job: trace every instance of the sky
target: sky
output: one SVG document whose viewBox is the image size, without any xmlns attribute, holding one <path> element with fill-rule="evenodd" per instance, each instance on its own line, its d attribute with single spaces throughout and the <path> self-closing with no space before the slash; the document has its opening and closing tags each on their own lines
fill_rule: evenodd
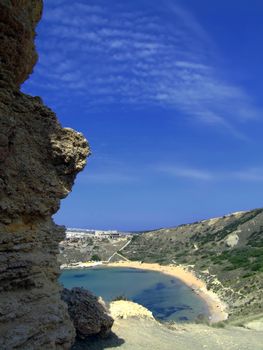
<svg viewBox="0 0 263 350">
<path fill-rule="evenodd" d="M 140 230 L 168 227 L 223 215 L 232 212 L 262 207 L 263 190 L 262 137 L 263 123 L 262 76 L 263 48 L 262 44 L 263 30 L 263 2 L 259 0 L 98 0 L 46 0 L 42 20 L 38 26 L 36 44 L 39 55 L 39 60 L 30 79 L 25 82 L 22 88 L 23 92 L 36 96 L 41 96 L 45 103 L 55 111 L 62 125 L 82 132 L 88 140 L 92 151 L 84 171 L 78 175 L 72 192 L 61 204 L 61 209 L 54 217 L 56 222 L 71 227 L 127 230 Z"/>
</svg>

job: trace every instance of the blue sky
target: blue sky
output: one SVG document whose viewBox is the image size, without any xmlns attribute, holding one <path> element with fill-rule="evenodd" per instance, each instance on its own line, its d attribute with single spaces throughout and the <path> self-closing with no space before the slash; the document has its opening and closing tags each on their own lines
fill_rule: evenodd
<svg viewBox="0 0 263 350">
<path fill-rule="evenodd" d="M 258 0 L 231 1 L 227 0 L 150 0 L 85 0 L 46 0 L 43 18 L 38 28 L 37 46 L 40 58 L 32 76 L 23 86 L 23 92 L 42 96 L 44 102 L 56 112 L 63 126 L 70 127 L 82 132 L 90 142 L 92 153 L 85 170 L 77 178 L 72 194 L 62 202 L 61 209 L 55 217 L 56 222 L 69 226 L 107 229 L 138 230 L 170 226 L 262 206 L 263 189 L 262 138 L 263 123 L 262 78 L 263 49 L 262 45 L 263 27 L 262 23 L 263 3 Z"/>
</svg>

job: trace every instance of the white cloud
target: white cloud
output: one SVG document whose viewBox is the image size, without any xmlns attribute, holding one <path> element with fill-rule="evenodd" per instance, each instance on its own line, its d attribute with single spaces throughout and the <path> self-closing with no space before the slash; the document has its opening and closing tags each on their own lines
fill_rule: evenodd
<svg viewBox="0 0 263 350">
<path fill-rule="evenodd" d="M 247 168 L 249 169 L 242 170 L 235 172 L 232 174 L 234 178 L 235 178 L 242 181 L 255 182 L 262 182 L 263 180 L 263 168 Z"/>
<path fill-rule="evenodd" d="M 213 45 L 213 43 L 209 35 L 208 34 L 200 24 L 198 21 L 191 13 L 172 1 L 167 1 L 167 6 L 171 12 L 172 11 L 182 22 L 184 27 L 188 29 L 193 36 L 197 37 L 202 40 L 202 43 L 207 43 L 211 45 Z"/>
<path fill-rule="evenodd" d="M 88 173 L 79 177 L 79 183 L 87 183 L 87 184 L 91 183 L 103 185 L 112 185 L 117 184 L 115 185 L 125 184 L 130 184 L 136 182 L 137 180 L 136 178 L 130 175 L 122 173 L 118 171 L 105 172 L 89 171 Z"/>
<path fill-rule="evenodd" d="M 37 74 L 28 82 L 28 86 L 35 84 L 34 79 L 41 83 L 45 80 L 47 86 L 56 85 L 58 90 L 85 93 L 88 104 L 98 104 L 111 102 L 141 104 L 156 104 L 166 108 L 175 109 L 199 122 L 224 129 L 237 138 L 247 139 L 239 130 L 240 123 L 252 119 L 259 119 L 262 113 L 261 109 L 257 107 L 252 98 L 243 88 L 230 80 L 222 79 L 223 69 L 214 65 L 213 55 L 217 54 L 212 40 L 193 15 L 173 2 L 166 1 L 160 5 L 161 11 L 173 14 L 174 19 L 170 21 L 149 11 L 141 11 L 127 12 L 124 5 L 113 9 L 99 1 L 94 5 L 76 1 L 64 1 L 62 6 L 52 0 L 47 0 L 45 14 L 42 26 L 46 29 L 40 33 L 41 39 L 39 45 L 40 63 L 35 70 Z"/>
<path fill-rule="evenodd" d="M 207 171 L 199 169 L 188 167 L 184 167 L 169 165 L 161 165 L 156 168 L 156 171 L 166 174 L 166 175 L 178 178 L 188 179 L 195 180 L 200 180 L 204 181 L 213 180 L 214 177 L 213 174 Z"/>
<path fill-rule="evenodd" d="M 263 167 L 254 167 L 246 168 L 235 170 L 228 170 L 228 171 L 220 169 L 205 169 L 188 166 L 184 166 L 169 164 L 160 164 L 154 166 L 153 169 L 155 171 L 170 177 L 179 178 L 197 181 L 214 181 L 227 182 L 231 181 L 252 182 L 263 182 Z"/>
</svg>

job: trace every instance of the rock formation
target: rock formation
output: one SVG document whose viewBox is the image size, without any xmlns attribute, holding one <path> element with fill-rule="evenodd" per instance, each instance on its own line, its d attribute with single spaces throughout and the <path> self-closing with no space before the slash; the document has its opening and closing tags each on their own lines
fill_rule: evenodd
<svg viewBox="0 0 263 350">
<path fill-rule="evenodd" d="M 143 319 L 145 318 L 154 320 L 154 318 L 152 312 L 143 306 L 134 302 L 126 300 L 115 300 L 117 301 L 112 301 L 110 304 L 110 313 L 114 320 L 115 319 L 124 319 L 131 318 L 131 317 Z"/>
<path fill-rule="evenodd" d="M 64 289 L 62 292 L 62 298 L 68 305 L 68 309 L 70 316 L 71 320 L 72 320 L 79 338 L 84 339 L 92 335 L 98 335 L 102 337 L 106 337 L 110 333 L 113 323 L 113 319 L 108 313 L 104 303 L 101 298 L 98 298 L 88 291 L 82 288 L 73 288 L 72 290 Z"/>
<path fill-rule="evenodd" d="M 0 0 L 0 349 L 66 349 L 70 347 L 75 337 L 75 331 L 67 311 L 67 306 L 60 298 L 60 287 L 58 283 L 59 267 L 57 262 L 58 244 L 64 237 L 64 228 L 54 224 L 51 217 L 58 210 L 60 201 L 70 192 L 75 176 L 84 167 L 89 150 L 87 142 L 81 134 L 69 129 L 63 129 L 52 111 L 44 105 L 39 97 L 27 96 L 19 91 L 20 84 L 29 76 L 37 59 L 37 55 L 34 48 L 35 27 L 41 16 L 42 8 L 42 0 Z"/>
</svg>

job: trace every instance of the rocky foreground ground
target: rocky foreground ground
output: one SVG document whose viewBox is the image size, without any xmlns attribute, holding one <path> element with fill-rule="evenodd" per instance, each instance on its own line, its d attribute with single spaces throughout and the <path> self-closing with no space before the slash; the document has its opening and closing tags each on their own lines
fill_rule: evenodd
<svg viewBox="0 0 263 350">
<path fill-rule="evenodd" d="M 112 335 L 106 339 L 94 339 L 89 341 L 89 343 L 84 342 L 80 342 L 73 347 L 73 350 L 100 350 L 104 349 L 111 350 L 117 349 L 126 350 L 187 350 L 193 349 L 197 350 L 201 349 L 214 350 L 262 350 L 263 338 L 263 333 L 255 330 L 250 330 L 240 327 L 228 326 L 224 328 L 218 328 L 200 324 L 174 325 L 167 326 L 156 321 L 152 317 L 144 308 L 138 307 L 138 305 L 130 302 L 121 301 L 122 305 L 119 307 L 119 315 L 116 311 L 119 301 L 113 311 L 115 321 L 112 330 Z M 129 303 L 124 307 L 122 304 Z M 125 310 L 124 313 L 120 310 Z"/>
</svg>

